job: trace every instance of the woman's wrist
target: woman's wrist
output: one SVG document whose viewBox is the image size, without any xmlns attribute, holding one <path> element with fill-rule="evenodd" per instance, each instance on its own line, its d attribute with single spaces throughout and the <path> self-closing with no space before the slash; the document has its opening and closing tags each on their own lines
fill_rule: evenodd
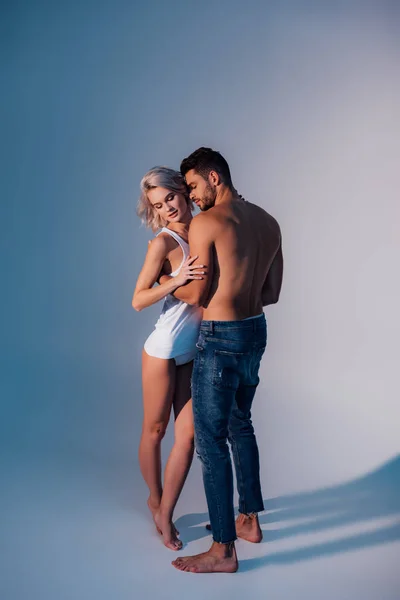
<svg viewBox="0 0 400 600">
<path fill-rule="evenodd" d="M 168 291 L 167 293 L 171 293 L 175 291 L 179 286 L 179 284 L 177 283 L 175 278 L 165 274 L 160 277 L 159 282 L 160 285 L 163 286 L 165 285 L 167 287 Z"/>
</svg>

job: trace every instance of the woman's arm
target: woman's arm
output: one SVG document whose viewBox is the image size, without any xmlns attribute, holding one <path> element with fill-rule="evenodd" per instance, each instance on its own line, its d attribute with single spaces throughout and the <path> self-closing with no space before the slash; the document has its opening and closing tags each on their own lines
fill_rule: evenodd
<svg viewBox="0 0 400 600">
<path fill-rule="evenodd" d="M 178 288 L 184 285 L 187 281 L 196 279 L 200 280 L 203 279 L 204 271 L 198 270 L 204 267 L 201 265 L 194 266 L 193 263 L 198 257 L 188 257 L 183 264 L 177 277 L 169 277 L 165 279 L 160 275 L 166 258 L 170 249 L 167 238 L 161 235 L 156 237 L 149 245 L 144 264 L 138 278 L 132 301 L 132 305 L 135 310 L 139 311 L 159 301 L 169 294 L 171 294 Z M 155 281 L 159 281 L 160 285 L 153 288 Z"/>
<path fill-rule="evenodd" d="M 215 229 L 215 221 L 207 212 L 198 214 L 192 221 L 189 230 L 189 241 L 190 251 L 194 258 L 205 264 L 193 265 L 193 269 L 205 269 L 205 271 L 199 271 L 197 273 L 207 275 L 204 277 L 192 277 L 199 281 L 190 281 L 178 288 L 173 293 L 174 297 L 186 303 L 197 307 L 202 306 L 207 299 L 213 275 L 213 250 L 214 240 L 217 233 Z M 167 282 L 169 278 L 167 275 L 162 275 L 159 281 L 163 284 Z"/>
<path fill-rule="evenodd" d="M 149 244 L 146 257 L 141 271 L 138 277 L 132 300 L 132 305 L 135 310 L 140 311 L 145 308 L 154 304 L 172 292 L 178 287 L 178 283 L 174 278 L 170 278 L 158 286 L 153 287 L 159 276 L 169 250 L 167 239 L 162 235 L 157 237 Z"/>
</svg>

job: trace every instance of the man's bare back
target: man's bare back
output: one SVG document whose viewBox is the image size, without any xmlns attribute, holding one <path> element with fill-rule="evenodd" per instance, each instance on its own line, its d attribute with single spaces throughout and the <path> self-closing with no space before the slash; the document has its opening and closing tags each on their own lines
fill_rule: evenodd
<svg viewBox="0 0 400 600">
<path fill-rule="evenodd" d="M 213 239 L 213 261 L 209 294 L 204 306 L 203 319 L 208 320 L 240 320 L 261 314 L 263 310 L 263 288 L 270 268 L 281 247 L 281 238 L 279 226 L 274 218 L 261 208 L 236 196 L 230 201 L 216 205 L 201 215 L 207 226 Z"/>
</svg>

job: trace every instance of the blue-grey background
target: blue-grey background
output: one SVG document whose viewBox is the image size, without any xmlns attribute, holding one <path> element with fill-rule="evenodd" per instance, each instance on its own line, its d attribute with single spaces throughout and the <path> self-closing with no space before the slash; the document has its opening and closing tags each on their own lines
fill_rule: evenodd
<svg viewBox="0 0 400 600">
<path fill-rule="evenodd" d="M 1 382 L 0 447 L 1 559 L 0 595 L 3 600 L 93 598 L 173 598 L 178 593 L 199 597 L 309 598 L 398 599 L 400 595 L 398 560 L 400 543 L 399 352 L 400 321 L 398 168 L 400 145 L 400 6 L 397 1 L 227 1 L 68 2 L 2 1 L 0 27 L 1 100 Z M 201 144 L 220 149 L 230 164 L 235 186 L 245 197 L 269 210 L 282 223 L 286 268 L 281 302 L 267 311 L 270 346 L 263 363 L 254 416 L 260 447 L 267 514 L 261 518 L 268 542 L 257 547 L 237 544 L 242 568 L 237 576 L 193 579 L 170 568 L 171 555 L 154 536 L 144 507 L 146 491 L 139 474 L 136 456 L 141 417 L 140 353 L 160 309 L 158 305 L 137 315 L 130 306 L 132 293 L 150 235 L 134 215 L 140 177 L 156 163 L 178 168 L 180 160 Z M 201 524 L 207 519 L 199 466 L 196 460 L 176 512 L 187 551 L 196 552 L 210 543 Z"/>
</svg>

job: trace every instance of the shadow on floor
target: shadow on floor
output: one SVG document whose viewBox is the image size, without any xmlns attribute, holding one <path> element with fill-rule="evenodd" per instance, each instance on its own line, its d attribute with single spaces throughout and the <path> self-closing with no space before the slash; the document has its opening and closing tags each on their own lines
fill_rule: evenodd
<svg viewBox="0 0 400 600">
<path fill-rule="evenodd" d="M 261 557 L 242 560 L 240 564 L 240 571 L 250 570 L 271 564 L 285 564 L 364 548 L 400 540 L 400 454 L 378 469 L 362 477 L 346 483 L 309 492 L 264 500 L 265 512 L 260 515 L 260 525 L 285 523 L 284 527 L 264 531 L 264 544 L 303 534 L 315 533 L 392 516 L 397 522 L 374 529 L 369 532 L 347 536 L 336 540 L 295 549 L 278 552 Z M 181 531 L 182 539 L 187 543 L 211 535 L 204 526 L 208 518 L 208 513 L 195 513 L 182 516 L 175 523 Z M 305 521 L 290 525 L 290 521 L 297 521 L 301 519 Z"/>
</svg>

